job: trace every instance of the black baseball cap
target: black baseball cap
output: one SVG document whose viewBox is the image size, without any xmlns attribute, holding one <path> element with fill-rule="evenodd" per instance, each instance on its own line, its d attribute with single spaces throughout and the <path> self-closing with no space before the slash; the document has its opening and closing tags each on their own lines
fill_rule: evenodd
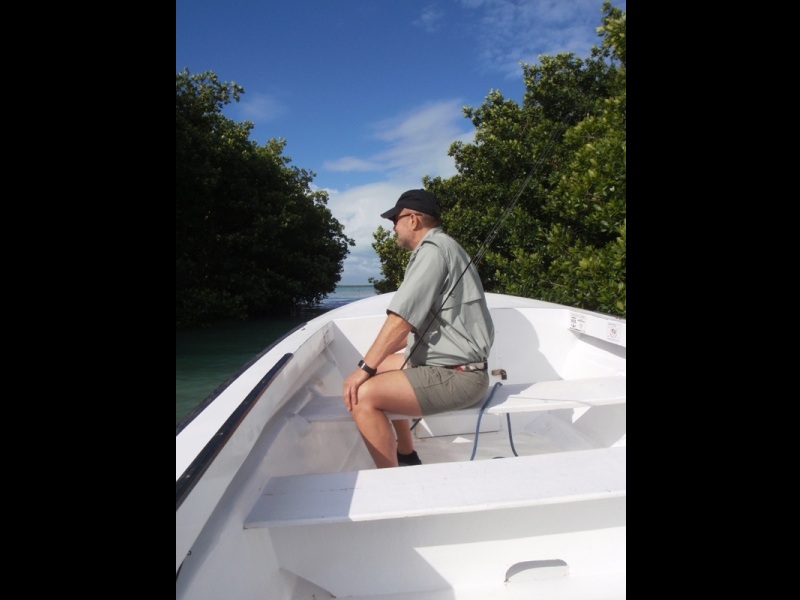
<svg viewBox="0 0 800 600">
<path fill-rule="evenodd" d="M 422 189 L 416 189 L 404 192 L 399 198 L 393 208 L 381 214 L 381 217 L 391 220 L 404 208 L 408 208 L 412 210 L 439 218 L 441 211 L 438 203 L 434 195 L 429 191 Z"/>
</svg>

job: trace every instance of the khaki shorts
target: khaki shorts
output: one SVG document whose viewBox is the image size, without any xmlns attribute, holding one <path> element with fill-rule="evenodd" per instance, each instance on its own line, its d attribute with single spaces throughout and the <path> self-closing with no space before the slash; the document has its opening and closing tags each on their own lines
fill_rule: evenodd
<svg viewBox="0 0 800 600">
<path fill-rule="evenodd" d="M 414 389 L 423 416 L 466 408 L 474 405 L 484 399 L 489 386 L 489 378 L 487 370 L 479 371 L 457 371 L 443 367 L 428 366 L 409 367 L 403 370 Z"/>
</svg>

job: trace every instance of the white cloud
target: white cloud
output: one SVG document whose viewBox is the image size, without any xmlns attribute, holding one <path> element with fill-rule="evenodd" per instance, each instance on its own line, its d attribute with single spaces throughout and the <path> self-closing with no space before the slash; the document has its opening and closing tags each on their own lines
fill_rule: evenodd
<svg viewBox="0 0 800 600">
<path fill-rule="evenodd" d="M 433 33 L 437 31 L 439 24 L 446 14 L 437 8 L 436 3 L 433 3 L 423 8 L 419 18 L 413 23 L 428 33 Z"/>
<path fill-rule="evenodd" d="M 240 97 L 239 103 L 232 103 L 232 110 L 240 117 L 235 120 L 249 120 L 255 123 L 262 124 L 276 120 L 287 112 L 287 108 L 279 99 L 272 95 L 257 92 L 252 94 L 246 93 Z"/>
<path fill-rule="evenodd" d="M 385 120 L 377 124 L 375 137 L 388 143 L 387 148 L 373 158 L 384 162 L 388 172 L 399 178 L 415 176 L 419 182 L 424 174 L 437 175 L 448 177 L 456 173 L 454 161 L 447 153 L 450 145 L 457 139 L 473 139 L 474 133 L 471 123 L 465 119 L 461 113 L 462 104 L 454 100 L 428 103 L 408 113 Z"/>
<path fill-rule="evenodd" d="M 403 192 L 422 187 L 423 175 L 450 177 L 456 173 L 454 161 L 447 154 L 448 147 L 456 140 L 473 141 L 474 133 L 471 123 L 462 116 L 460 102 L 453 100 L 429 103 L 409 112 L 381 121 L 375 125 L 375 137 L 387 144 L 381 152 L 366 158 L 348 157 L 325 162 L 327 168 L 332 165 L 342 171 L 348 164 L 355 172 L 367 164 L 380 170 L 384 180 L 353 187 L 343 191 L 327 189 L 329 196 L 328 207 L 336 219 L 343 224 L 347 236 L 353 238 L 356 242 L 344 264 L 342 284 L 367 283 L 368 277 L 381 278 L 380 262 L 371 244 L 375 242 L 373 234 L 379 226 L 392 230 L 392 223 L 379 215 L 392 207 Z"/>
<path fill-rule="evenodd" d="M 380 170 L 381 166 L 373 161 L 348 156 L 337 159 L 323 162 L 323 168 L 331 171 L 340 172 L 366 172 Z"/>
<path fill-rule="evenodd" d="M 565 52 L 573 52 L 579 57 L 588 57 L 590 46 L 600 44 L 594 28 L 600 25 L 602 14 L 599 0 L 572 0 L 565 2 L 554 0 L 486 0 L 481 2 L 462 0 L 462 4 L 468 8 L 478 8 L 481 12 L 476 42 L 484 70 L 504 73 L 507 80 L 521 77 L 520 61 L 529 64 L 536 64 L 540 55 L 554 55 Z"/>
<path fill-rule="evenodd" d="M 343 224 L 346 235 L 356 240 L 356 246 L 350 249 L 350 253 L 344 263 L 344 269 L 341 284 L 366 284 L 369 277 L 382 278 L 380 271 L 380 262 L 377 255 L 371 245 L 374 241 L 373 234 L 379 226 L 391 230 L 393 224 L 388 220 L 380 218 L 380 214 L 391 208 L 402 193 L 408 189 L 422 187 L 419 182 L 400 183 L 386 181 L 359 186 L 345 191 L 328 190 L 329 196 L 328 206 L 335 218 Z"/>
</svg>

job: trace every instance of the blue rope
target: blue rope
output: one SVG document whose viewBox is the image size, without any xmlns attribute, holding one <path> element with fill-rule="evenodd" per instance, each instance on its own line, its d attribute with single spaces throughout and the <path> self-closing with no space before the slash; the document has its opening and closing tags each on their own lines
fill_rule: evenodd
<svg viewBox="0 0 800 600">
<path fill-rule="evenodd" d="M 512 433 L 510 418 L 510 413 L 506 413 L 508 430 L 509 438 L 510 445 L 514 456 L 519 456 L 518 455 L 515 449 L 513 440 Z"/>
<path fill-rule="evenodd" d="M 503 384 L 500 382 L 496 382 L 487 398 L 484 402 L 480 409 L 477 421 L 476 429 L 473 447 L 472 454 L 469 460 L 472 461 L 474 458 L 477 450 L 480 427 L 480 423 L 482 418 L 483 413 L 485 409 L 491 400 L 494 394 L 498 387 Z M 512 447 L 513 449 L 513 442 Z"/>
</svg>

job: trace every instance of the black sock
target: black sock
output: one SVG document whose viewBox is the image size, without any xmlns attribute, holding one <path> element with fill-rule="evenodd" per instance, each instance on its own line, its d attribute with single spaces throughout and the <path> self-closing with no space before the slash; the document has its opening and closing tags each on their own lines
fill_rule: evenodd
<svg viewBox="0 0 800 600">
<path fill-rule="evenodd" d="M 408 454 L 402 454 L 397 451 L 397 456 L 398 462 L 400 466 L 409 466 L 418 465 L 422 464 L 420 459 L 415 450 Z"/>
</svg>

